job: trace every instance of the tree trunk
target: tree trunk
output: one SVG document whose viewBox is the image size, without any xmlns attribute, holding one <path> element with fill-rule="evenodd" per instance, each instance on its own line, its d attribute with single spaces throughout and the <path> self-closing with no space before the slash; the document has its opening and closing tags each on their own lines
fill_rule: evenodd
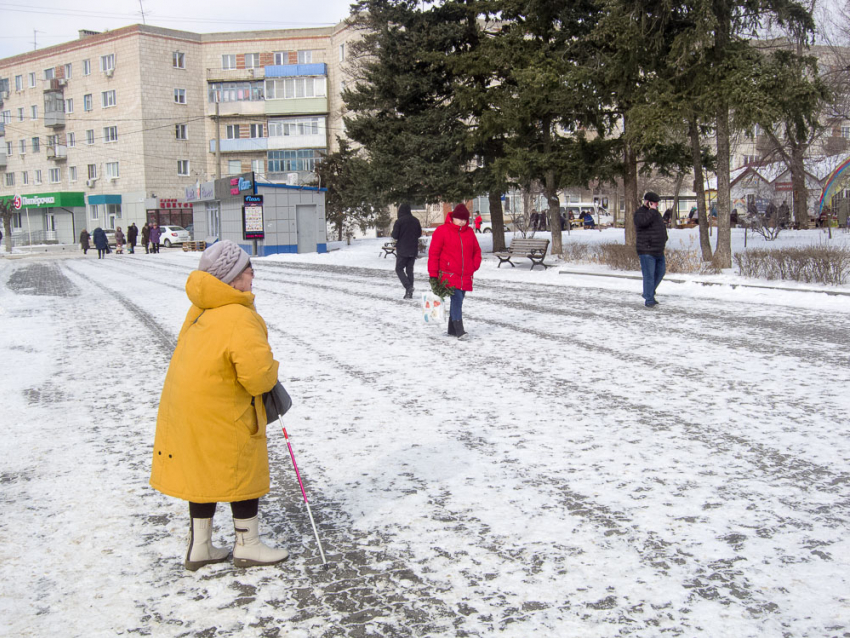
<svg viewBox="0 0 850 638">
<path fill-rule="evenodd" d="M 791 151 L 791 160 L 790 167 L 793 193 L 792 198 L 793 211 L 794 219 L 799 228 L 807 228 L 809 223 L 808 208 L 808 202 L 804 164 L 804 156 L 805 150 L 803 145 L 797 142 L 792 142 Z"/>
<path fill-rule="evenodd" d="M 491 220 L 491 229 L 493 244 L 493 252 L 505 251 L 505 234 L 504 217 L 501 197 L 502 193 L 491 191 L 488 196 Z"/>
<path fill-rule="evenodd" d="M 732 268 L 732 261 L 730 220 L 730 150 L 729 127 L 729 112 L 728 103 L 722 99 L 717 111 L 716 122 L 717 156 L 717 179 L 718 177 L 716 206 L 717 212 L 717 242 L 714 257 L 714 264 L 720 268 Z"/>
<path fill-rule="evenodd" d="M 563 250 L 562 243 L 562 236 L 560 220 L 559 201 L 557 193 L 557 181 L 554 168 L 546 170 L 545 177 L 545 187 L 544 191 L 548 204 L 548 213 L 549 225 L 551 233 L 551 255 L 561 255 Z M 549 157 L 552 151 L 552 126 L 551 119 L 547 117 L 543 121 L 543 148 L 545 156 Z"/>
<path fill-rule="evenodd" d="M 692 119 L 689 123 L 689 129 L 694 177 L 694 191 L 696 195 L 698 215 L 700 248 L 703 261 L 712 261 L 712 249 L 710 243 L 704 183 L 704 178 L 699 133 L 696 120 Z"/>
<path fill-rule="evenodd" d="M 625 134 L 629 129 L 629 118 L 625 114 L 623 119 L 624 131 L 624 167 L 623 176 L 625 201 L 624 208 L 625 246 L 636 246 L 636 234 L 633 216 L 639 204 L 639 200 L 637 176 L 637 155 Z"/>
</svg>

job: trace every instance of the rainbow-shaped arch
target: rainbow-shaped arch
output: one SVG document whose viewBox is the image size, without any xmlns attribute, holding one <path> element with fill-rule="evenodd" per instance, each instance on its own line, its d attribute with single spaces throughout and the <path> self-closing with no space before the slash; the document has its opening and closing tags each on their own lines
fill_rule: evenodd
<svg viewBox="0 0 850 638">
<path fill-rule="evenodd" d="M 822 191 L 819 201 L 818 218 L 822 212 L 825 203 L 831 200 L 839 186 L 844 180 L 840 179 L 850 165 L 850 156 L 847 159 L 834 169 L 827 179 Z"/>
</svg>

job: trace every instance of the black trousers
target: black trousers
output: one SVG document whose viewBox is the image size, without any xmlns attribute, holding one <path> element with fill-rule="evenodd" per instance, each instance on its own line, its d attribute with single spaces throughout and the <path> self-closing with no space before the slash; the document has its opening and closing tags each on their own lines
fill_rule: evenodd
<svg viewBox="0 0 850 638">
<path fill-rule="evenodd" d="M 396 272 L 399 279 L 407 291 L 414 288 L 414 282 L 413 271 L 416 257 L 408 257 L 396 256 Z"/>
<path fill-rule="evenodd" d="M 98 258 L 100 259 L 104 258 L 107 252 L 107 251 L 102 249 L 98 249 Z"/>
<path fill-rule="evenodd" d="M 259 498 L 244 501 L 232 502 L 230 504 L 233 518 L 242 519 L 249 519 L 257 516 L 258 512 Z M 190 518 L 212 518 L 215 514 L 217 503 L 199 503 L 189 502 Z"/>
</svg>

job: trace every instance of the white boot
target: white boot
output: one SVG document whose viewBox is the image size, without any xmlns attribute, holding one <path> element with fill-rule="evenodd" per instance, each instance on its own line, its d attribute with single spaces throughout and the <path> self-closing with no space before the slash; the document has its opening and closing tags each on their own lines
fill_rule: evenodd
<svg viewBox="0 0 850 638">
<path fill-rule="evenodd" d="M 190 527 L 189 544 L 184 565 L 189 571 L 194 571 L 205 565 L 226 561 L 230 553 L 229 549 L 213 547 L 211 539 L 212 533 L 212 518 L 192 518 Z"/>
<path fill-rule="evenodd" d="M 289 555 L 287 550 L 269 547 L 260 541 L 258 529 L 260 519 L 256 516 L 249 519 L 233 519 L 236 535 L 236 542 L 233 553 L 233 561 L 235 566 L 240 567 L 271 565 L 285 560 Z"/>
</svg>

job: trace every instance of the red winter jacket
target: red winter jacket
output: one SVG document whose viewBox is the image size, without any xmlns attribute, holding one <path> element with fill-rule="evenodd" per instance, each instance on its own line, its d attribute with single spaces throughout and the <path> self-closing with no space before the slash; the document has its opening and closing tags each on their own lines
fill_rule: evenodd
<svg viewBox="0 0 850 638">
<path fill-rule="evenodd" d="M 445 223 L 437 228 L 432 237 L 429 250 L 428 269 L 430 277 L 440 277 L 448 286 L 470 292 L 473 288 L 473 273 L 479 269 L 481 262 L 481 251 L 475 233 L 468 223 L 461 227 L 454 224 L 450 212 L 446 218 Z"/>
</svg>

